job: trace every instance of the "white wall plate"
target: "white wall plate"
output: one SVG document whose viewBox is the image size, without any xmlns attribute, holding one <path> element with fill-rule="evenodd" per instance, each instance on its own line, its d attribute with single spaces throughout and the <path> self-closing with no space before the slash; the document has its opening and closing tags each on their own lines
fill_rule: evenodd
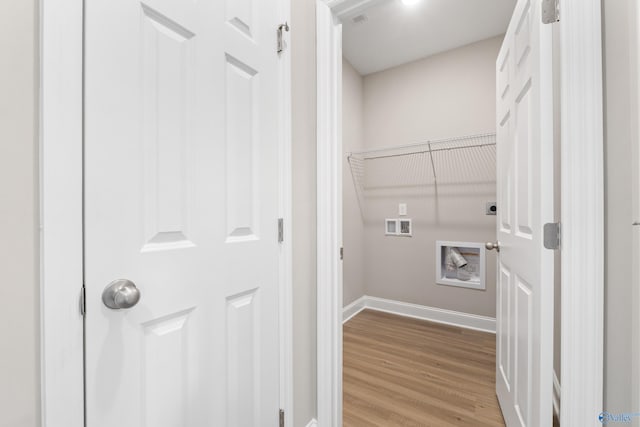
<svg viewBox="0 0 640 427">
<path fill-rule="evenodd" d="M 483 243 L 463 242 L 436 241 L 436 283 L 441 285 L 461 287 L 480 290 L 486 290 L 486 269 L 485 248 Z M 447 268 L 447 257 L 448 251 L 452 248 L 456 248 L 469 264 L 462 268 Z"/>
</svg>

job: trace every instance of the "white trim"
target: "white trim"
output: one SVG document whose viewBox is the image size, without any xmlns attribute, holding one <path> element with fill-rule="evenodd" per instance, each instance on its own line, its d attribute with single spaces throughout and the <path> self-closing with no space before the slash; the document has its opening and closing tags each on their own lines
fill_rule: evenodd
<svg viewBox="0 0 640 427">
<path fill-rule="evenodd" d="M 317 116 L 317 418 L 319 427 L 342 427 L 342 263 L 340 259 L 340 248 L 342 244 L 342 163 L 341 118 L 342 42 L 341 25 L 327 5 L 321 0 L 317 0 L 316 14 L 317 20 L 317 97 L 318 101 Z"/>
<path fill-rule="evenodd" d="M 308 424 L 307 423 L 306 427 L 317 427 L 318 425 L 317 421 L 315 420 L 317 419 L 314 419 L 310 420 Z"/>
<path fill-rule="evenodd" d="M 283 33 L 285 48 L 280 55 L 280 68 L 279 73 L 281 92 L 279 107 L 280 112 L 279 173 L 279 206 L 280 216 L 283 220 L 284 238 L 280 245 L 279 268 L 280 287 L 279 291 L 280 311 L 279 315 L 280 319 L 280 409 L 284 410 L 285 417 L 284 421 L 287 426 L 293 425 L 294 420 L 293 389 L 293 321 L 292 256 L 292 182 L 292 137 L 291 118 L 292 112 L 291 89 L 291 49 L 287 45 L 289 33 Z M 279 0 L 280 22 L 291 22 L 291 0 Z"/>
<path fill-rule="evenodd" d="M 561 397 L 561 387 L 556 373 L 554 369 L 553 374 L 553 407 L 554 413 L 558 420 L 560 420 L 560 411 L 561 405 L 560 407 Z"/>
<path fill-rule="evenodd" d="M 563 427 L 596 425 L 595 417 L 603 408 L 604 232 L 603 92 L 601 0 L 562 0 L 562 20 L 559 27 L 561 48 L 561 115 L 562 127 L 561 159 L 562 203 L 561 207 L 562 237 L 562 291 L 561 302 L 562 331 L 561 394 L 562 409 L 560 422 Z"/>
<path fill-rule="evenodd" d="M 63 0 L 41 0 L 40 5 L 40 133 L 40 179 L 41 233 L 40 240 L 41 262 L 40 266 L 41 290 L 41 414 L 43 427 L 84 427 L 83 355 L 83 320 L 79 310 L 79 299 L 83 278 L 82 248 L 83 244 L 82 233 L 82 62 L 83 1 L 70 2 Z"/>
<path fill-rule="evenodd" d="M 496 318 L 460 312 L 415 304 L 369 296 L 363 296 L 348 306 L 343 309 L 344 323 L 361 311 L 367 309 L 438 323 L 495 334 L 496 332 Z"/>
<path fill-rule="evenodd" d="M 362 296 L 348 305 L 343 308 L 343 324 L 347 322 L 366 308 L 367 308 L 367 296 Z"/>
</svg>

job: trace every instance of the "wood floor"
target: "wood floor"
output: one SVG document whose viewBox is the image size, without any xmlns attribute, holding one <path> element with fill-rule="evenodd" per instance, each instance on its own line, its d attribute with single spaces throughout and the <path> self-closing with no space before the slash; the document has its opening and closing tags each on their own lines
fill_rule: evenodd
<svg viewBox="0 0 640 427">
<path fill-rule="evenodd" d="M 394 426 L 457 426 L 505 426 L 495 394 L 495 335 L 368 310 L 364 310 L 344 325 L 343 423 L 345 427 Z"/>
</svg>

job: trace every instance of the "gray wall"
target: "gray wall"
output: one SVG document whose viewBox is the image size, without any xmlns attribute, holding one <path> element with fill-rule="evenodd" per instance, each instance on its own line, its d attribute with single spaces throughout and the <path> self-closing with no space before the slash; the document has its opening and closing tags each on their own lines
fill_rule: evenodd
<svg viewBox="0 0 640 427">
<path fill-rule="evenodd" d="M 343 281 L 343 304 L 346 306 L 365 294 L 365 285 L 364 270 L 365 266 L 364 233 L 364 224 L 348 161 L 345 154 L 343 161 L 343 244 L 344 248 Z M 363 94 L 364 86 L 364 81 L 362 77 L 344 57 L 343 60 L 343 76 L 342 80 L 343 94 L 343 149 L 344 153 L 363 150 L 364 138 Z"/>
<path fill-rule="evenodd" d="M 34 427 L 40 425 L 39 370 L 39 272 L 38 219 L 38 152 L 37 95 L 38 80 L 37 43 L 38 37 L 37 2 L 33 0 L 0 1 L 0 86 L 0 220 L 3 230 L 0 240 L 0 272 L 2 279 L 0 292 L 0 427 Z"/>
<path fill-rule="evenodd" d="M 367 198 L 364 233 L 364 262 L 365 294 L 373 296 L 487 316 L 495 317 L 495 253 L 487 252 L 487 290 L 481 291 L 435 284 L 435 241 L 442 240 L 481 242 L 495 240 L 496 230 L 495 217 L 485 215 L 485 203 L 496 200 L 495 184 L 440 186 L 436 198 L 431 188 L 426 192 L 395 190 Z M 491 132 L 495 132 L 495 62 L 503 37 L 497 37 L 364 77 L 364 145 L 367 149 L 385 147 L 429 140 Z M 398 218 L 398 206 L 400 202 L 408 204 L 408 217 L 413 220 L 413 238 L 388 237 L 384 235 L 384 218 Z M 382 172 L 392 179 L 403 172 L 393 161 L 392 166 Z M 350 192 L 354 185 L 347 174 L 344 178 L 345 194 Z M 459 164 L 459 173 L 464 174 L 465 165 Z M 345 261 L 345 269 L 349 268 L 349 257 Z"/>
<path fill-rule="evenodd" d="M 632 310 L 638 310 L 632 304 L 632 267 L 635 260 L 632 256 L 632 192 L 631 133 L 632 119 L 630 114 L 631 100 L 631 81 L 629 57 L 631 45 L 630 20 L 633 0 L 603 0 L 604 18 L 604 51 L 605 145 L 605 301 L 605 409 L 611 412 L 637 412 L 640 408 L 632 406 L 631 395 L 632 381 L 639 381 L 631 377 L 632 367 Z"/>
<path fill-rule="evenodd" d="M 293 180 L 293 313 L 294 333 L 293 342 L 294 386 L 294 427 L 304 427 L 311 419 L 316 417 L 316 75 L 315 0 L 293 0 L 291 4 L 292 94 Z"/>
</svg>

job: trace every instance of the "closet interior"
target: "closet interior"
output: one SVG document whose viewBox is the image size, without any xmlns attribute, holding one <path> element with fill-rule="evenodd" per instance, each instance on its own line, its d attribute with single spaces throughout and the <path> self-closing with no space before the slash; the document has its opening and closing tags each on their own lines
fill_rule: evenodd
<svg viewBox="0 0 640 427">
<path fill-rule="evenodd" d="M 399 1 L 382 1 L 343 20 L 342 106 L 343 206 L 344 426 L 380 425 L 382 418 L 400 416 L 393 407 L 416 408 L 416 412 L 394 425 L 432 425 L 423 423 L 466 418 L 454 409 L 440 418 L 422 406 L 427 404 L 451 408 L 457 404 L 450 394 L 469 393 L 468 398 L 487 410 L 479 425 L 504 425 L 495 396 L 496 251 L 488 250 L 485 243 L 495 241 L 498 211 L 496 165 L 496 60 L 513 7 L 512 2 L 501 2 L 500 19 L 474 20 L 470 15 L 446 30 L 429 9 L 430 2 L 420 2 L 411 9 Z M 372 413 L 363 392 L 389 412 Z M 465 354 L 469 364 L 483 370 L 462 375 Z M 483 383 L 475 395 L 464 388 L 467 381 Z M 434 376 L 446 377 L 451 372 L 446 386 L 432 383 Z M 422 398 L 433 393 L 442 395 L 435 401 Z M 469 1 L 455 0 L 459 7 Z M 463 353 L 451 353 L 455 347 Z"/>
</svg>

